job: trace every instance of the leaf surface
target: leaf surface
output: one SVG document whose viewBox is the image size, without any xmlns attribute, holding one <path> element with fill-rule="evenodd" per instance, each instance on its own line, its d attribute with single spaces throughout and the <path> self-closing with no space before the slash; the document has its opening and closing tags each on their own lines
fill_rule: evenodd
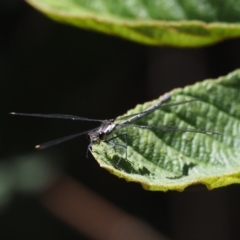
<svg viewBox="0 0 240 240">
<path fill-rule="evenodd" d="M 135 125 L 146 126 L 154 126 L 154 128 L 145 129 L 130 125 L 121 129 L 113 131 L 109 136 L 110 141 L 93 145 L 93 154 L 101 166 L 119 177 L 131 181 L 141 183 L 144 188 L 148 190 L 156 190 L 163 191 L 174 190 L 183 191 L 186 187 L 200 183 L 206 185 L 208 189 L 216 188 L 240 182 L 240 70 L 236 70 L 228 75 L 215 80 L 206 80 L 181 89 L 176 89 L 171 92 L 171 100 L 165 104 L 174 103 L 196 98 L 199 100 L 193 102 L 170 107 L 163 107 L 134 122 Z M 142 105 L 138 105 L 133 109 L 127 112 L 127 115 L 137 113 L 147 109 L 150 106 L 158 102 L 160 100 L 155 100 Z M 212 134 L 181 131 L 172 131 L 172 125 L 182 129 L 186 128 L 216 132 L 220 134 Z M 121 116 L 117 122 L 121 122 L 125 119 Z"/>
</svg>

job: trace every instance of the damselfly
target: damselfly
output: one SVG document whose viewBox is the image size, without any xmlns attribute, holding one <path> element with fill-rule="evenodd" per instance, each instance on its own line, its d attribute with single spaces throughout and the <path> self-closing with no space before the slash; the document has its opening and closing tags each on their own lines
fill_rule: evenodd
<svg viewBox="0 0 240 240">
<path fill-rule="evenodd" d="M 91 119 L 72 115 L 52 114 L 44 114 L 32 113 L 34 114 L 12 112 L 9 114 L 16 115 L 49 118 L 68 119 L 78 121 L 93 121 L 101 123 L 99 127 L 86 131 L 64 137 L 35 146 L 37 149 L 42 149 L 53 146 L 80 136 L 86 134 L 90 142 L 87 149 L 87 155 L 89 151 L 92 152 L 92 147 L 94 144 L 98 144 L 102 141 L 106 143 L 110 144 L 114 147 L 116 145 L 120 146 L 126 149 L 127 154 L 127 133 L 123 133 L 120 135 L 125 135 L 126 142 L 122 145 L 113 141 L 119 136 L 116 134 L 114 135 L 118 129 L 121 129 L 127 127 L 137 127 L 143 129 L 154 129 L 174 131 L 193 132 L 197 133 L 210 134 L 218 134 L 220 133 L 204 130 L 185 128 L 181 128 L 173 126 L 150 126 L 133 124 L 133 123 L 149 114 L 158 109 L 176 106 L 192 102 L 198 101 L 200 99 L 195 98 L 183 101 L 171 103 L 167 103 L 171 98 L 171 93 L 166 93 L 154 104 L 145 110 L 141 112 L 134 114 L 129 115 L 114 119 L 103 120 L 95 119 Z M 121 158 L 121 157 L 118 161 L 117 166 Z"/>
</svg>

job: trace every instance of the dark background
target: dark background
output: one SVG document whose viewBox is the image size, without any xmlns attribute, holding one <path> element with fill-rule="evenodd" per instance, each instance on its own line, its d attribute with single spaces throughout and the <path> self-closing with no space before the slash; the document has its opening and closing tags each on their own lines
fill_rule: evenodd
<svg viewBox="0 0 240 240">
<path fill-rule="evenodd" d="M 0 89 L 1 133 L 0 141 L 2 174 L 12 162 L 16 163 L 19 156 L 39 155 L 38 151 L 34 149 L 34 145 L 70 134 L 93 128 L 96 124 L 72 121 L 11 116 L 6 114 L 12 111 L 34 113 L 53 113 L 72 114 L 91 118 L 108 119 L 122 114 L 137 104 L 149 101 L 174 88 L 185 86 L 207 78 L 215 78 L 226 74 L 240 66 L 239 52 L 240 48 L 240 40 L 230 40 L 208 47 L 193 49 L 181 49 L 166 47 L 145 46 L 114 37 L 80 29 L 54 22 L 22 2 L 18 1 L 3 1 L 0 5 L 0 73 L 1 85 Z M 239 185 L 208 191 L 205 187 L 189 189 L 183 192 L 147 192 L 140 185 L 127 182 L 114 176 L 100 168 L 92 156 L 86 160 L 87 140 L 83 137 L 43 151 L 42 155 L 55 160 L 53 165 L 127 212 L 145 221 L 157 230 L 174 239 L 238 239 L 240 232 L 239 220 L 240 214 L 239 202 L 240 198 Z M 1 190 L 5 180 L 0 176 L 0 229 L 0 239 L 87 239 L 53 215 L 40 204 L 36 195 L 14 188 L 8 191 L 7 198 Z"/>
</svg>

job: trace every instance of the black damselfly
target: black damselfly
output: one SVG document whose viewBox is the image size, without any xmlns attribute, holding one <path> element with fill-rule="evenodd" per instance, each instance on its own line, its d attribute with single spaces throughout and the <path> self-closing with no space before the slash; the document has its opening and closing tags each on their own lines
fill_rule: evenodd
<svg viewBox="0 0 240 240">
<path fill-rule="evenodd" d="M 106 120 L 92 119 L 71 115 L 53 114 L 35 114 L 21 113 L 11 112 L 10 114 L 14 115 L 29 116 L 34 117 L 53 118 L 66 119 L 78 121 L 90 121 L 101 122 L 101 125 L 99 127 L 86 131 L 75 134 L 50 141 L 36 146 L 35 147 L 39 149 L 42 149 L 53 146 L 80 136 L 86 134 L 90 142 L 87 149 L 87 155 L 89 151 L 92 152 L 92 147 L 94 144 L 98 144 L 102 141 L 108 143 L 109 143 L 113 146 L 118 145 L 126 149 L 127 153 L 127 139 L 124 145 L 112 141 L 118 137 L 118 135 L 112 135 L 116 130 L 121 129 L 125 127 L 137 127 L 143 129 L 157 129 L 167 131 L 167 130 L 174 131 L 193 132 L 197 133 L 210 134 L 218 134 L 220 133 L 204 130 L 195 129 L 187 128 L 181 128 L 173 126 L 155 126 L 137 125 L 133 123 L 149 114 L 158 109 L 176 106 L 192 102 L 199 101 L 199 99 L 195 98 L 183 101 L 172 103 L 167 103 L 171 98 L 171 93 L 166 93 L 154 104 L 145 110 L 138 113 L 125 116 L 119 118 Z M 126 138 L 128 133 L 124 133 L 121 135 L 125 135 Z M 120 158 L 118 162 L 119 164 Z"/>
</svg>

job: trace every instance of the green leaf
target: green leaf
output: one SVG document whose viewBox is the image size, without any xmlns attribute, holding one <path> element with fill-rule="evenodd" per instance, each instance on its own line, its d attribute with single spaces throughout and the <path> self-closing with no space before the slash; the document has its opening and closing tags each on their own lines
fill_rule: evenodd
<svg viewBox="0 0 240 240">
<path fill-rule="evenodd" d="M 27 2 L 54 20 L 87 29 L 91 29 L 109 34 L 118 36 L 141 43 L 155 45 L 166 45 L 190 47 L 207 45 L 229 38 L 240 37 L 240 1 L 232 0 L 173 0 L 156 0 L 152 1 L 140 0 L 93 0 L 89 1 L 83 0 L 27 0 Z"/>
<path fill-rule="evenodd" d="M 162 191 L 175 190 L 182 191 L 188 186 L 198 184 L 205 184 L 209 190 L 235 183 L 240 183 L 240 78 L 240 70 L 237 70 L 224 77 L 214 80 L 208 80 L 180 89 L 176 89 L 171 92 L 172 96 L 171 100 L 164 104 L 174 103 L 191 99 L 198 98 L 197 101 L 170 107 L 161 108 L 140 119 L 134 123 L 138 125 L 155 126 L 155 128 L 143 129 L 136 127 L 126 127 L 114 131 L 108 136 L 113 141 L 93 145 L 93 154 L 101 166 L 119 177 L 131 181 L 141 183 L 144 188 L 148 190 L 157 190 Z M 165 126 L 175 126 L 182 128 L 195 129 L 217 132 L 220 134 L 209 134 L 181 131 L 171 131 L 166 127 L 162 129 L 158 127 Z M 141 105 L 137 105 L 134 109 L 127 112 L 127 115 L 140 112 L 159 101 L 158 99 Z M 127 141 L 127 152 L 124 147 Z M 124 133 L 128 133 L 125 139 Z"/>
</svg>

